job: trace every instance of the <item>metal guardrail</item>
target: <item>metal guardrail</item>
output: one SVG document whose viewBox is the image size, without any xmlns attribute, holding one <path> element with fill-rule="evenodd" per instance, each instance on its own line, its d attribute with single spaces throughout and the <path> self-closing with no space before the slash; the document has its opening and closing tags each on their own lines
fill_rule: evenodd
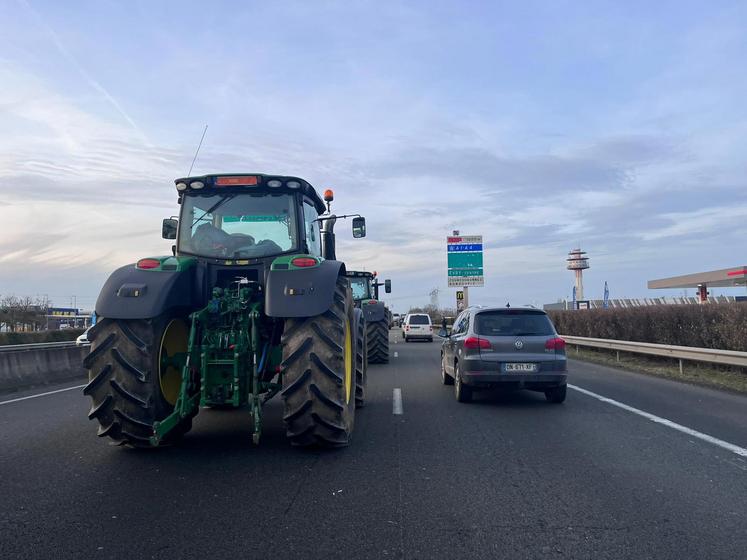
<svg viewBox="0 0 747 560">
<path fill-rule="evenodd" d="M 0 352 L 10 352 L 30 350 L 40 350 L 58 348 L 72 347 L 76 346 L 76 341 L 65 341 L 63 342 L 37 343 L 28 344 L 6 345 L 0 345 Z"/>
<path fill-rule="evenodd" d="M 600 348 L 617 351 L 617 358 L 619 362 L 619 351 L 678 359 L 681 372 L 684 360 L 747 367 L 747 352 L 734 351 L 692 347 L 603 339 L 559 335 L 570 345 Z"/>
</svg>

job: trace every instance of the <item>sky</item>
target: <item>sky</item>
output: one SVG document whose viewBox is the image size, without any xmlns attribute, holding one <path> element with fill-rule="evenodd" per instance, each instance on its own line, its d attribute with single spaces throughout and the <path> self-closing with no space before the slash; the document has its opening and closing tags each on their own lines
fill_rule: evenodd
<svg viewBox="0 0 747 560">
<path fill-rule="evenodd" d="M 338 256 L 352 269 L 375 270 L 394 284 L 389 301 L 395 312 L 428 303 L 435 288 L 441 305 L 454 305 L 455 289 L 446 287 L 446 237 L 453 230 L 485 237 L 485 287 L 470 290 L 470 304 L 543 304 L 571 297 L 573 274 L 565 269 L 567 252 L 578 245 L 589 254 L 591 267 L 585 274 L 586 297 L 601 298 L 605 280 L 613 297 L 652 297 L 682 294 L 646 290 L 646 280 L 747 264 L 747 71 L 747 2 L 406 1 L 190 2 L 0 0 L 0 131 L 0 295 L 46 295 L 56 304 L 91 308 L 106 277 L 114 269 L 143 257 L 170 253 L 170 242 L 160 239 L 160 219 L 178 213 L 173 178 L 186 175 L 205 124 L 208 131 L 193 172 L 262 172 L 302 176 L 319 189 L 335 189 L 334 211 L 366 215 L 368 236 L 354 241 L 346 224 L 338 224 Z"/>
</svg>

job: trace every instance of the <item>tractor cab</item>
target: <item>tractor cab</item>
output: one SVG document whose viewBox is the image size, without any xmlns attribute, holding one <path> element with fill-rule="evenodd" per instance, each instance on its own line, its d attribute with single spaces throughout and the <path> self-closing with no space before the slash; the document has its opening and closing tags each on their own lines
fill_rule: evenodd
<svg viewBox="0 0 747 560">
<path fill-rule="evenodd" d="M 354 300 L 359 307 L 361 302 L 367 300 L 379 300 L 379 288 L 383 285 L 385 289 L 385 293 L 391 293 L 391 280 L 387 279 L 383 282 L 379 282 L 377 276 L 377 272 L 355 271 L 348 271 L 347 276 L 350 282 Z"/>
<path fill-rule="evenodd" d="M 191 256 L 209 260 L 235 262 L 291 254 L 305 254 L 315 257 L 334 258 L 334 247 L 323 243 L 324 215 L 332 198 L 330 190 L 328 205 L 305 180 L 294 177 L 259 175 L 206 175 L 176 180 L 180 209 L 179 220 L 165 219 L 163 225 L 163 237 L 169 239 L 176 239 L 175 254 L 179 256 Z M 329 213 L 326 218 L 335 219 Z"/>
<path fill-rule="evenodd" d="M 357 306 L 360 306 L 360 301 L 374 299 L 373 274 L 369 272 L 350 271 L 347 275 L 350 281 L 353 298 Z"/>
</svg>

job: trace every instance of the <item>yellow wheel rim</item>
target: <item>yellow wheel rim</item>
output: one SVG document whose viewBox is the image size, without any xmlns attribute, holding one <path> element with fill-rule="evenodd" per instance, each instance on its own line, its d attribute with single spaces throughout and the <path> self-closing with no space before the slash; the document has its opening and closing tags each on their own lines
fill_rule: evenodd
<svg viewBox="0 0 747 560">
<path fill-rule="evenodd" d="M 182 320 L 175 319 L 169 323 L 163 333 L 160 346 L 159 359 L 159 380 L 161 392 L 165 400 L 171 405 L 175 405 L 178 397 L 181 386 L 181 371 L 177 368 L 170 364 L 165 367 L 161 365 L 165 359 L 172 357 L 178 353 L 186 353 L 188 348 L 188 340 L 189 334 L 187 326 Z"/>
<path fill-rule="evenodd" d="M 353 363 L 353 354 L 351 328 L 350 320 L 346 321 L 344 354 L 345 382 L 346 403 L 349 403 L 351 394 Z"/>
</svg>

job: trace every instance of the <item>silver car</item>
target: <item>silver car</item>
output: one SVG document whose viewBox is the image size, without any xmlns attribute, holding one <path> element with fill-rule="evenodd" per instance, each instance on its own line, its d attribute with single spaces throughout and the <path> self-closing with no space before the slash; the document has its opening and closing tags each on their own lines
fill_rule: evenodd
<svg viewBox="0 0 747 560">
<path fill-rule="evenodd" d="M 443 326 L 438 335 L 444 339 L 441 352 L 441 373 L 443 385 L 454 385 L 456 399 L 460 402 L 470 402 L 474 390 L 495 387 L 511 389 L 525 389 L 543 392 L 550 403 L 561 403 L 565 400 L 567 374 L 565 341 L 559 337 L 550 319 L 545 312 L 534 308 L 468 308 L 457 317 L 450 333 Z"/>
</svg>

